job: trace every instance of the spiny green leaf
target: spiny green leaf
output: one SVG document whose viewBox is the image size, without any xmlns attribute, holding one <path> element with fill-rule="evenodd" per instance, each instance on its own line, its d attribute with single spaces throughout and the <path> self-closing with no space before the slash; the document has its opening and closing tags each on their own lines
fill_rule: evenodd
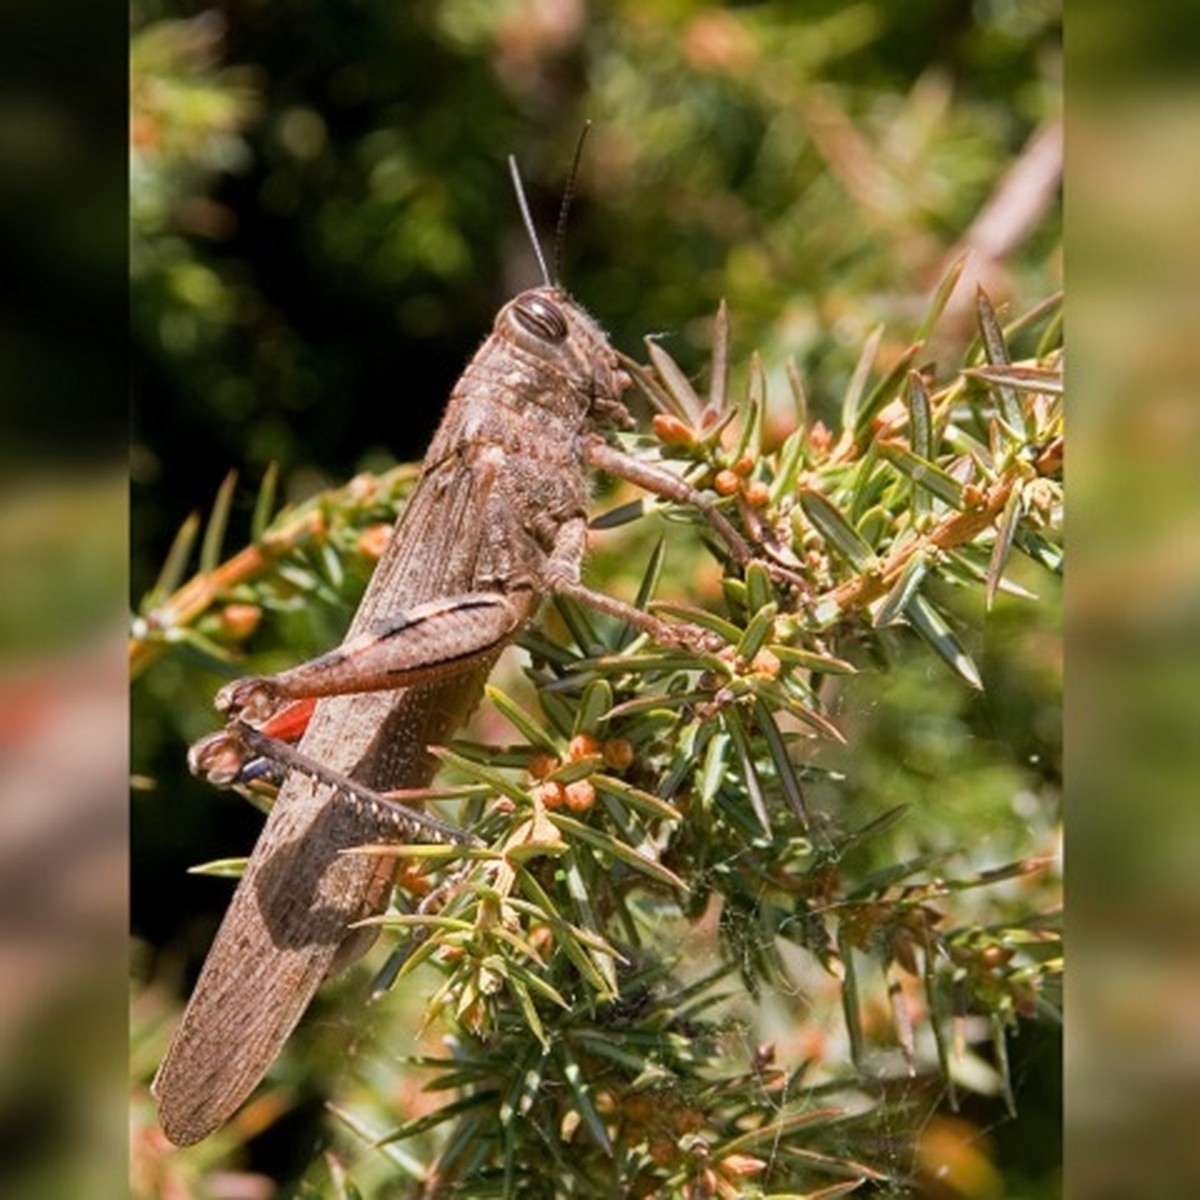
<svg viewBox="0 0 1200 1200">
<path fill-rule="evenodd" d="M 330 541 L 325 541 L 314 547 L 317 557 L 326 578 L 332 586 L 335 595 L 344 586 L 345 574 L 343 560 L 337 548 Z"/>
<path fill-rule="evenodd" d="M 856 570 L 865 571 L 874 567 L 876 559 L 873 551 L 831 501 L 821 494 L 811 490 L 801 492 L 801 505 L 807 517 L 827 541 L 846 558 Z"/>
<path fill-rule="evenodd" d="M 1064 315 L 1061 305 L 1062 294 L 1060 292 L 1056 298 L 1060 304 L 1049 322 L 1035 350 L 1035 358 L 1040 360 L 1045 358 L 1061 346 Z"/>
<path fill-rule="evenodd" d="M 145 615 L 149 615 L 180 587 L 199 532 L 200 516 L 193 512 L 181 525 L 173 540 L 155 584 L 143 600 L 140 611 Z"/>
<path fill-rule="evenodd" d="M 747 402 L 744 407 L 741 433 L 731 459 L 736 462 L 747 456 L 757 460 L 761 453 L 763 417 L 766 404 L 766 379 L 760 356 L 755 352 L 751 354 Z"/>
<path fill-rule="evenodd" d="M 896 884 L 912 881 L 916 876 L 925 876 L 943 866 L 950 856 L 945 852 L 933 852 L 918 855 L 897 863 L 892 863 L 862 876 L 855 885 L 847 890 L 845 898 L 850 901 L 879 898 Z M 911 900 L 895 903 L 895 912 L 902 912 L 924 901 L 915 892 Z M 898 811 L 902 813 L 909 811 L 909 806 L 900 806 L 899 810 L 890 810 L 889 816 Z"/>
<path fill-rule="evenodd" d="M 547 814 L 550 821 L 565 834 L 617 859 L 644 875 L 684 892 L 689 891 L 686 883 L 677 875 L 661 864 L 645 857 L 632 847 L 625 844 L 603 831 L 583 823 L 558 810 Z"/>
<path fill-rule="evenodd" d="M 554 754 L 558 753 L 558 745 L 554 737 L 532 718 L 500 688 L 488 683 L 485 687 L 485 694 L 494 707 L 522 734 L 531 745 Z"/>
<path fill-rule="evenodd" d="M 967 586 L 985 583 L 988 565 L 977 561 L 978 554 L 984 549 L 981 545 L 972 545 L 960 550 L 943 552 L 939 560 L 939 577 Z M 999 582 L 997 591 L 1015 598 L 1032 601 L 1037 599 L 1037 595 L 1028 589 L 1002 576 Z"/>
<path fill-rule="evenodd" d="M 727 670 L 727 665 L 712 653 L 679 649 L 661 650 L 654 648 L 642 653 L 625 653 L 600 656 L 580 662 L 578 669 L 582 678 L 600 674 L 619 676 L 644 674 L 657 678 L 670 673 L 704 669 Z M 567 686 L 565 679 L 561 687 L 553 690 L 561 690 Z"/>
<path fill-rule="evenodd" d="M 699 785 L 699 797 L 702 803 L 709 803 L 715 797 L 723 780 L 727 767 L 727 756 L 731 743 L 730 735 L 725 730 L 713 735 L 708 742 Z"/>
<path fill-rule="evenodd" d="M 862 517 L 872 502 L 881 492 L 881 484 L 887 477 L 884 471 L 878 470 L 878 450 L 876 442 L 872 441 L 868 446 L 856 466 L 849 486 L 850 496 L 850 507 L 847 517 L 850 524 L 858 529 L 865 542 L 871 544 L 862 532 Z"/>
<path fill-rule="evenodd" d="M 169 641 L 178 649 L 185 649 L 190 652 L 188 657 L 207 670 L 227 670 L 229 665 L 238 661 L 238 654 L 212 640 L 200 629 L 195 626 L 180 625 L 170 631 Z"/>
<path fill-rule="evenodd" d="M 850 847 L 861 844 L 880 835 L 901 821 L 909 810 L 910 805 L 896 805 L 850 833 L 839 843 L 839 850 L 844 854 Z"/>
<path fill-rule="evenodd" d="M 1003 328 L 1003 334 L 1006 342 L 1011 343 L 1019 333 L 1034 325 L 1047 314 L 1051 314 L 1050 325 L 1054 325 L 1061 318 L 1064 293 L 1060 290 L 1038 302 L 1025 312 L 1008 323 Z"/>
<path fill-rule="evenodd" d="M 910 557 L 899 577 L 874 615 L 872 623 L 877 628 L 885 627 L 898 620 L 905 611 L 928 571 L 929 560 L 926 554 L 917 552 Z"/>
<path fill-rule="evenodd" d="M 950 891 L 957 891 L 991 886 L 1008 880 L 1027 876 L 1050 865 L 1050 860 L 1043 858 L 1022 859 L 978 872 L 975 876 L 965 879 L 943 880 L 943 886 Z"/>
<path fill-rule="evenodd" d="M 471 933 L 475 927 L 472 922 L 437 914 L 407 913 L 388 912 L 367 917 L 352 923 L 351 928 L 366 927 L 395 928 L 427 928 L 459 933 Z"/>
<path fill-rule="evenodd" d="M 915 630 L 962 679 L 972 688 L 982 690 L 983 686 L 977 667 L 943 618 L 925 596 L 917 592 L 909 600 L 905 608 L 906 615 Z"/>
<path fill-rule="evenodd" d="M 965 376 L 980 379 L 992 384 L 1017 390 L 1061 396 L 1064 390 L 1062 374 L 1059 370 L 1035 366 L 1013 365 L 968 368 L 961 373 Z"/>
<path fill-rule="evenodd" d="M 859 407 L 871 369 L 884 333 L 884 327 L 881 323 L 870 334 L 864 344 L 842 402 L 841 417 L 841 426 L 844 431 L 855 432 L 859 425 Z"/>
<path fill-rule="evenodd" d="M 556 1043 L 556 1051 L 562 1060 L 564 1076 L 570 1088 L 578 1110 L 586 1126 L 597 1144 L 605 1154 L 611 1156 L 613 1152 L 613 1146 L 606 1127 L 595 1106 L 585 1076 L 571 1050 L 569 1043 L 565 1040 L 561 1040 Z"/>
<path fill-rule="evenodd" d="M 1019 483 L 1013 486 L 1007 499 L 997 526 L 996 538 L 988 567 L 985 586 L 985 608 L 991 610 L 1013 542 L 1018 522 L 1023 511 L 1023 490 Z"/>
<path fill-rule="evenodd" d="M 543 1053 L 526 1054 L 512 1073 L 512 1080 L 497 1110 L 501 1126 L 508 1126 L 517 1116 L 525 1116 L 532 1106 L 543 1081 L 544 1074 L 541 1069 Z"/>
<path fill-rule="evenodd" d="M 533 898 L 533 903 L 526 904 L 514 897 L 509 901 L 516 909 L 526 911 L 536 919 L 546 922 L 555 932 L 557 944 L 600 1000 L 616 997 L 618 986 L 615 965 L 622 958 L 604 939 L 594 932 L 569 922 L 558 913 L 548 896 L 524 866 L 518 869 L 522 891 Z"/>
<path fill-rule="evenodd" d="M 640 1046 L 636 1050 L 628 1048 L 630 1041 L 624 1030 L 620 1038 L 606 1036 L 598 1031 L 585 1029 L 572 1032 L 572 1042 L 591 1055 L 599 1056 L 634 1074 L 644 1069 L 646 1064 L 646 1057 Z"/>
<path fill-rule="evenodd" d="M 969 257 L 969 252 L 963 252 L 950 266 L 938 284 L 926 313 L 916 333 L 914 340 L 918 342 L 926 341 L 940 318 L 963 273 Z"/>
<path fill-rule="evenodd" d="M 674 753 L 669 770 L 663 779 L 658 789 L 662 798 L 670 798 L 676 795 L 683 783 L 694 771 L 696 762 L 705 751 L 709 742 L 718 732 L 717 723 L 710 721 L 693 720 L 682 727 L 674 741 Z"/>
<path fill-rule="evenodd" d="M 554 604 L 576 643 L 586 653 L 590 655 L 604 652 L 607 648 L 606 643 L 599 635 L 588 614 L 575 601 L 556 593 L 554 597 Z"/>
<path fill-rule="evenodd" d="M 857 673 L 857 668 L 852 664 L 835 656 L 779 643 L 771 643 L 769 649 L 784 662 L 817 673 L 840 675 L 848 675 Z"/>
<path fill-rule="evenodd" d="M 922 375 L 916 371 L 909 371 L 907 378 L 906 398 L 909 415 L 909 435 L 911 450 L 918 457 L 932 462 L 934 454 L 933 417 L 931 401 Z"/>
<path fill-rule="evenodd" d="M 793 401 L 796 428 L 797 432 L 806 433 L 808 421 L 808 408 L 806 391 L 798 368 L 793 358 L 789 356 L 785 363 L 785 371 Z"/>
<path fill-rule="evenodd" d="M 603 761 L 599 753 L 568 760 L 550 772 L 545 778 L 565 785 L 592 776 L 597 768 Z"/>
<path fill-rule="evenodd" d="M 881 504 L 874 505 L 856 518 L 856 526 L 864 541 L 872 545 L 881 544 L 891 533 L 895 524 L 895 515 Z"/>
<path fill-rule="evenodd" d="M 939 976 L 939 965 L 944 967 L 947 963 L 944 951 L 931 938 L 923 948 L 922 969 L 925 997 L 930 1013 L 928 1025 L 933 1034 L 941 1077 L 947 1089 L 947 1097 L 951 1111 L 958 1111 L 957 1089 L 954 1081 L 952 1056 L 948 1038 L 948 1031 L 952 1015 L 947 1000 L 946 991 Z"/>
<path fill-rule="evenodd" d="M 517 982 L 528 991 L 537 993 L 565 1011 L 570 1007 L 569 1003 L 553 985 L 521 963 L 510 961 L 508 966 L 510 983 Z"/>
<path fill-rule="evenodd" d="M 412 1138 L 446 1123 L 467 1112 L 489 1107 L 495 1094 L 494 1090 L 474 1092 L 443 1104 L 435 1110 L 403 1124 L 376 1139 L 373 1145 L 382 1149 L 392 1143 Z"/>
<path fill-rule="evenodd" d="M 965 508 L 962 484 L 956 479 L 937 465 L 916 455 L 907 447 L 897 442 L 879 443 L 880 452 L 913 481 L 914 485 L 928 491 L 948 505 L 961 511 Z"/>
<path fill-rule="evenodd" d="M 409 975 L 425 962 L 434 956 L 444 943 L 439 938 L 433 937 L 403 948 L 402 957 L 400 963 L 389 970 L 388 986 Z M 448 990 L 453 980 L 448 978 L 443 985 L 428 1001 L 426 1021 L 431 1020 L 439 1005 L 442 993 Z"/>
<path fill-rule="evenodd" d="M 574 729 L 575 734 L 588 733 L 601 736 L 608 714 L 612 707 L 613 695 L 611 685 L 605 679 L 596 679 L 589 683 L 585 689 L 577 711 Z"/>
<path fill-rule="evenodd" d="M 843 967 L 841 994 L 843 1011 L 849 1043 L 851 1060 L 858 1071 L 863 1069 L 865 1044 L 860 1015 L 857 974 L 854 964 L 854 952 L 844 923 L 839 923 L 836 939 L 839 957 Z"/>
<path fill-rule="evenodd" d="M 214 877 L 241 878 L 248 862 L 248 857 L 231 857 L 213 860 L 187 868 L 189 873 L 194 875 Z"/>
<path fill-rule="evenodd" d="M 906 399 L 909 417 L 909 439 L 913 454 L 918 460 L 932 461 L 934 456 L 933 421 L 931 402 L 924 381 L 918 372 L 910 371 L 908 377 L 908 385 L 906 389 Z M 915 520 L 930 512 L 930 492 L 918 485 L 914 478 L 912 490 L 912 505 Z"/>
<path fill-rule="evenodd" d="M 730 338 L 730 325 L 728 309 L 725 299 L 721 298 L 715 315 L 712 332 L 710 360 L 710 381 L 707 413 L 721 413 L 726 409 L 729 365 L 728 353 Z"/>
<path fill-rule="evenodd" d="M 724 712 L 725 725 L 731 737 L 739 762 L 742 778 L 750 804 L 765 834 L 769 837 L 773 832 L 761 784 L 746 732 L 742 724 L 740 715 L 736 707 L 731 707 Z"/>
<path fill-rule="evenodd" d="M 606 511 L 590 519 L 588 523 L 589 530 L 601 530 L 616 528 L 640 519 L 650 510 L 650 504 L 644 499 L 638 499 L 620 505 Z"/>
<path fill-rule="evenodd" d="M 723 1143 L 721 1148 L 723 1155 L 742 1152 L 764 1143 L 774 1144 L 802 1129 L 811 1129 L 822 1124 L 843 1120 L 847 1114 L 843 1108 L 825 1108 L 808 1108 L 783 1115 L 763 1126 Z"/>
<path fill-rule="evenodd" d="M 665 559 L 665 552 L 666 542 L 665 538 L 659 538 L 652 551 L 642 576 L 634 603 L 634 607 L 644 609 L 657 589 Z"/>
<path fill-rule="evenodd" d="M 519 645 L 526 650 L 535 661 L 539 659 L 546 663 L 561 669 L 571 666 L 579 661 L 579 655 L 571 650 L 552 641 L 538 630 L 532 627 L 524 630 L 517 640 Z"/>
<path fill-rule="evenodd" d="M 777 507 L 783 498 L 792 494 L 795 489 L 800 470 L 804 462 L 807 443 L 807 431 L 802 427 L 796 429 L 787 437 L 776 458 L 776 472 L 769 489 L 769 504 L 771 508 Z"/>
<path fill-rule="evenodd" d="M 614 797 L 648 817 L 678 821 L 682 819 L 682 814 L 672 805 L 658 796 L 638 788 L 620 779 L 602 774 L 594 774 L 591 779 L 597 789 Z"/>
<path fill-rule="evenodd" d="M 271 518 L 274 513 L 279 472 L 277 463 L 273 461 L 267 467 L 257 493 L 251 523 L 251 537 L 255 544 L 261 543 L 270 525 Z"/>
<path fill-rule="evenodd" d="M 740 639 L 741 631 L 733 624 L 717 615 L 693 606 L 669 601 L 656 601 L 651 607 L 654 613 L 671 617 L 696 625 L 716 633 L 731 645 L 736 645 Z"/>
<path fill-rule="evenodd" d="M 750 613 L 756 613 L 774 600 L 770 574 L 765 565 L 757 561 L 752 561 L 745 570 L 746 603 Z"/>
<path fill-rule="evenodd" d="M 699 429 L 702 405 L 692 385 L 676 362 L 655 339 L 647 337 L 645 341 L 650 358 L 664 389 L 674 403 L 673 407 L 692 429 Z"/>
<path fill-rule="evenodd" d="M 977 313 L 987 361 L 993 366 L 1009 366 L 1011 360 L 1005 339 L 989 297 L 980 286 L 977 290 Z M 1001 412 L 1005 424 L 1015 436 L 1024 429 L 1024 418 L 1016 393 L 1011 387 L 1000 384 L 995 387 L 1001 403 Z"/>
<path fill-rule="evenodd" d="M 206 574 L 214 570 L 221 560 L 221 551 L 228 525 L 237 478 L 237 471 L 230 471 L 225 476 L 218 490 L 205 532 L 200 552 L 199 567 L 200 572 Z"/>
<path fill-rule="evenodd" d="M 657 412 L 674 415 L 686 421 L 688 416 L 685 411 L 662 385 L 652 372 L 648 371 L 634 359 L 617 350 L 618 358 L 622 366 L 638 386 Z"/>
<path fill-rule="evenodd" d="M 809 828 L 809 818 L 801 787 L 787 751 L 787 747 L 770 710 L 761 697 L 755 696 L 754 709 L 757 727 L 762 734 L 789 807 L 804 829 Z"/>
<path fill-rule="evenodd" d="M 499 771 L 444 747 L 431 747 L 430 752 L 443 764 L 454 767 L 471 778 L 487 784 L 500 794 L 508 797 L 519 804 L 528 804 L 528 798 L 524 789 Z"/>
<path fill-rule="evenodd" d="M 326 1107 L 342 1124 L 365 1143 L 376 1149 L 402 1172 L 415 1182 L 424 1178 L 426 1174 L 426 1165 L 395 1145 L 383 1144 L 387 1136 L 373 1130 L 360 1118 L 332 1102 L 327 1102 Z"/>
<path fill-rule="evenodd" d="M 711 693 L 705 690 L 691 690 L 683 692 L 661 693 L 646 695 L 615 705 L 607 715 L 610 720 L 625 718 L 657 709 L 667 711 L 683 708 L 711 699 Z"/>
<path fill-rule="evenodd" d="M 1055 574 L 1061 574 L 1063 563 L 1063 553 L 1061 548 L 1053 544 L 1039 533 L 1018 523 L 1014 536 L 1014 544 L 1031 558 Z"/>
<path fill-rule="evenodd" d="M 588 856 L 581 856 L 575 849 L 570 849 L 560 862 L 567 892 L 575 909 L 575 923 L 584 928 L 598 931 L 603 927 L 592 903 L 590 888 L 583 871 L 584 862 L 590 866 L 595 864 L 588 862 Z"/>
<path fill-rule="evenodd" d="M 546 716 L 557 732 L 564 740 L 570 738 L 574 724 L 574 708 L 550 687 L 542 687 L 538 693 L 539 704 Z"/>
<path fill-rule="evenodd" d="M 855 430 L 856 438 L 860 438 L 869 431 L 871 421 L 880 410 L 898 394 L 912 362 L 923 348 L 923 342 L 916 342 L 907 347 L 884 377 L 872 390 L 865 401 L 860 406 L 857 416 Z"/>
<path fill-rule="evenodd" d="M 337 853 L 347 856 L 372 856 L 413 858 L 428 861 L 459 859 L 475 859 L 480 860 L 495 859 L 495 852 L 483 846 L 472 846 L 426 843 L 408 843 L 380 842 L 376 843 L 363 843 L 342 849 Z M 492 794 L 489 787 L 486 794 Z"/>
<path fill-rule="evenodd" d="M 1006 1024 L 1003 1016 L 1000 1012 L 994 1011 L 989 1014 L 996 1071 L 1000 1079 L 1001 1091 L 1009 1117 L 1016 1117 L 1017 1110 L 1010 1069 Z"/>
<path fill-rule="evenodd" d="M 737 655 L 748 662 L 752 661 L 773 633 L 778 607 L 774 602 L 763 605 L 757 611 L 737 645 Z"/>
</svg>

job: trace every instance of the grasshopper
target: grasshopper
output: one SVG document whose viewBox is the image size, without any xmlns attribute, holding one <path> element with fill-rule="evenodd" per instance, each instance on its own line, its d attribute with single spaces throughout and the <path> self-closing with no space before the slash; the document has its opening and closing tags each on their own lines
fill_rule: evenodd
<svg viewBox="0 0 1200 1200">
<path fill-rule="evenodd" d="M 380 841 L 470 843 L 472 836 L 381 794 L 428 787 L 437 764 L 427 748 L 446 742 L 479 702 L 485 680 L 500 653 L 553 592 L 621 618 L 660 642 L 693 644 L 705 635 L 591 590 L 582 583 L 591 472 L 618 476 L 668 500 L 694 505 L 743 566 L 752 555 L 746 542 L 709 500 L 668 469 L 633 459 L 607 440 L 605 428 L 633 424 L 621 396 L 632 383 L 601 327 L 548 275 L 513 161 L 515 188 L 545 281 L 503 305 L 488 336 L 454 387 L 414 489 L 340 647 L 277 675 L 236 680 L 217 695 L 228 727 L 192 747 L 191 766 L 218 783 L 235 781 L 251 756 L 262 755 L 287 769 L 284 781 L 207 957 L 186 1010 L 152 1086 L 164 1132 L 177 1145 L 195 1144 L 225 1122 L 253 1091 L 296 1025 L 320 983 L 367 951 L 375 932 L 354 925 L 384 910 L 391 893 L 394 859 L 344 853 L 350 848 Z M 291 703 L 320 696 L 297 749 L 267 737 L 271 719 Z"/>
</svg>

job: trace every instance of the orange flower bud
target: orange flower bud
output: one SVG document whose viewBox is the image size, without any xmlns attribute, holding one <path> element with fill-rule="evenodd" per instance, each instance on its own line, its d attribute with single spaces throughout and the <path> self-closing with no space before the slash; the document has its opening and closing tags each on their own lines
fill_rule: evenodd
<svg viewBox="0 0 1200 1200">
<path fill-rule="evenodd" d="M 536 799 L 540 799 L 543 806 L 548 810 L 555 810 L 562 807 L 566 798 L 565 790 L 562 784 L 557 781 L 547 781 L 536 786 L 531 793 Z"/>
<path fill-rule="evenodd" d="M 565 789 L 565 801 L 567 808 L 576 813 L 586 812 L 594 805 L 596 796 L 594 785 L 586 779 L 576 781 L 567 785 Z"/>
<path fill-rule="evenodd" d="M 363 530 L 358 537 L 357 544 L 358 553 L 371 560 L 379 560 L 391 539 L 392 533 L 392 526 L 384 523 L 377 523 Z"/>
<path fill-rule="evenodd" d="M 681 446 L 688 446 L 694 444 L 695 436 L 691 428 L 679 418 L 671 414 L 660 414 L 653 416 L 652 427 L 659 440 L 666 445 Z"/>
<path fill-rule="evenodd" d="M 593 735 L 582 733 L 572 737 L 568 747 L 568 760 L 573 761 L 598 753 L 601 745 Z"/>
<path fill-rule="evenodd" d="M 713 488 L 720 496 L 731 496 L 737 494 L 742 486 L 742 479 L 731 469 L 723 469 L 714 477 Z"/>
<path fill-rule="evenodd" d="M 559 766 L 559 759 L 555 756 L 545 752 L 538 752 L 532 756 L 527 769 L 530 777 L 537 780 L 543 780 Z"/>
<path fill-rule="evenodd" d="M 763 507 L 770 499 L 770 489 L 766 484 L 760 481 L 750 481 L 745 488 L 745 494 L 748 502 L 755 507 Z"/>
<path fill-rule="evenodd" d="M 623 771 L 631 765 L 635 755 L 632 743 L 625 739 L 612 739 L 604 743 L 602 749 L 603 758 L 606 765 L 617 771 Z"/>
<path fill-rule="evenodd" d="M 224 632 L 232 639 L 240 642 L 249 638 L 257 629 L 261 621 L 262 611 L 258 604 L 244 603 L 230 603 L 223 608 L 220 618 Z"/>
<path fill-rule="evenodd" d="M 432 890 L 432 884 L 428 877 L 424 875 L 420 863 L 407 861 L 402 864 L 398 873 L 396 882 L 399 887 L 414 896 L 425 896 Z"/>
</svg>

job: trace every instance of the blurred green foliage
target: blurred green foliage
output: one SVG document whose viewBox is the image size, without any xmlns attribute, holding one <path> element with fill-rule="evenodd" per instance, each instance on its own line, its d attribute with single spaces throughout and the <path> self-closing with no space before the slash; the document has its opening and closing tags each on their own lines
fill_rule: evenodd
<svg viewBox="0 0 1200 1200">
<path fill-rule="evenodd" d="M 841 391 L 867 335 L 880 321 L 900 337 L 1017 151 L 1058 109 L 1058 11 L 1056 3 L 754 4 L 411 3 L 371 0 L 352 6 L 293 3 L 222 10 L 164 4 L 135 5 L 132 220 L 134 363 L 135 582 L 148 583 L 183 508 L 204 506 L 230 463 L 258 476 L 273 461 L 300 491 L 313 462 L 335 479 L 366 460 L 419 458 L 447 390 L 502 299 L 537 277 L 505 178 L 504 155 L 517 155 L 548 237 L 581 126 L 593 120 L 566 239 L 564 279 L 628 351 L 648 332 L 663 330 L 686 369 L 696 369 L 718 298 L 728 299 L 740 345 L 757 347 L 774 370 L 793 354 L 818 404 Z M 1051 210 L 1018 256 L 1007 255 L 992 295 L 1046 296 L 1054 287 L 1056 234 Z"/>
<path fill-rule="evenodd" d="M 320 5 L 296 1 L 270 6 L 135 5 L 131 73 L 135 595 L 148 590 L 187 511 L 207 508 L 228 468 L 244 471 L 232 522 L 247 521 L 255 484 L 276 463 L 284 496 L 295 501 L 357 470 L 420 457 L 453 380 L 502 299 L 538 277 L 507 186 L 504 155 L 518 157 L 547 243 L 580 128 L 592 120 L 562 254 L 564 280 L 629 353 L 652 331 L 702 387 L 717 300 L 726 298 L 734 321 L 733 395 L 750 387 L 749 349 L 760 351 L 767 386 L 766 446 L 786 433 L 786 360 L 794 360 L 809 397 L 809 420 L 836 430 L 862 348 L 882 326 L 874 368 L 883 375 L 900 360 L 938 281 L 965 247 L 975 250 L 968 277 L 1019 314 L 1060 286 L 1056 190 L 1027 187 L 999 242 L 982 237 L 978 218 L 1014 164 L 1058 117 L 1059 5 L 1045 2 L 718 4 L 514 0 Z M 1038 601 L 1000 596 L 990 615 L 961 587 L 938 598 L 983 674 L 984 693 L 969 691 L 909 633 L 884 628 L 862 649 L 873 670 L 838 689 L 835 716 L 849 743 L 821 751 L 808 802 L 851 830 L 905 804 L 910 807 L 886 833 L 848 848 L 846 871 L 863 879 L 904 860 L 943 854 L 959 875 L 1055 848 L 1060 777 L 1058 589 L 1049 575 L 1017 573 Z M 180 777 L 182 745 L 210 727 L 211 680 L 178 655 L 157 665 L 135 697 L 135 768 L 171 786 L 136 803 L 135 929 L 153 945 L 135 1063 L 148 1076 L 187 963 L 201 952 L 212 920 L 178 878 L 185 865 L 231 853 L 230 818 L 250 837 L 254 819 Z M 1000 1109 L 969 1109 L 965 1135 L 933 1122 L 914 1193 L 938 1198 L 1057 1195 L 1052 1139 L 1055 1059 L 1017 1041 L 1018 1128 L 1038 1129 L 1038 1139 L 1009 1139 L 995 1164 L 973 1144 Z M 1043 875 L 956 896 L 958 920 L 1019 920 L 1054 903 L 1054 882 Z M 281 612 L 256 650 L 295 656 L 334 641 L 345 596 Z M 258 1126 L 252 1121 L 177 1165 L 151 1157 L 144 1195 L 179 1177 L 195 1188 Z M 823 1035 L 836 1057 L 838 1001 L 813 981 L 813 994 L 783 1004 L 785 1040 Z M 975 329 L 965 281 L 924 353 L 957 365 Z M 300 1037 L 280 1068 L 297 1095 L 320 1093 L 320 1039 Z M 654 532 L 637 532 L 613 554 L 601 546 L 588 571 L 594 586 L 616 588 Z M 839 1148 L 912 1174 L 912 1154 L 892 1147 L 897 1123 Z M 286 1177 L 307 1165 L 272 1143 L 269 1118 L 250 1163 Z M 664 586 L 704 591 L 699 559 L 686 559 Z M 922 1111 L 946 1096 L 923 1076 L 911 1089 Z M 209 881 L 206 904 L 218 909 L 227 893 Z"/>
</svg>

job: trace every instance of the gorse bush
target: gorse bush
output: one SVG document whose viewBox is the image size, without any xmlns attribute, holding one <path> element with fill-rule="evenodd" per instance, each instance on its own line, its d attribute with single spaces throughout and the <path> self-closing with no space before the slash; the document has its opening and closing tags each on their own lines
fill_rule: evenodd
<svg viewBox="0 0 1200 1200">
<path fill-rule="evenodd" d="M 412 1063 L 445 1104 L 405 1121 L 379 1096 L 342 1114 L 348 1126 L 406 1150 L 395 1169 L 447 1194 L 710 1195 L 842 1190 L 829 1179 L 906 1185 L 899 1157 L 873 1162 L 866 1130 L 885 1108 L 894 1138 L 903 1128 L 887 1090 L 918 1072 L 940 1072 L 952 1097 L 987 1044 L 976 1086 L 1012 1097 L 1005 1040 L 1015 1023 L 1054 1011 L 1059 951 L 1050 925 L 1056 866 L 1040 845 L 1018 859 L 980 864 L 966 847 L 896 857 L 903 805 L 851 824 L 828 796 L 838 788 L 814 747 L 841 734 L 839 680 L 877 668 L 881 639 L 901 628 L 920 641 L 950 687 L 980 689 L 981 672 L 956 629 L 954 592 L 1039 602 L 1006 578 L 1014 555 L 1058 571 L 1063 435 L 1057 305 L 1048 303 L 1002 327 L 984 294 L 978 296 L 979 342 L 948 381 L 911 368 L 959 272 L 947 278 L 911 351 L 876 380 L 867 356 L 843 399 L 840 430 L 811 421 L 798 372 L 789 369 L 791 429 L 769 447 L 767 374 L 755 359 L 744 396 L 727 391 L 728 321 L 719 314 L 710 389 L 702 399 L 662 348 L 651 341 L 649 365 L 629 364 L 653 413 L 650 431 L 628 436 L 629 449 L 650 461 L 668 460 L 698 487 L 714 491 L 758 553 L 743 574 L 724 561 L 719 604 L 695 603 L 702 556 L 724 557 L 698 525 L 687 539 L 660 537 L 643 559 L 636 601 L 716 634 L 712 650 L 656 646 L 632 629 L 559 597 L 546 621 L 526 633 L 523 697 L 489 686 L 487 702 L 517 736 L 506 744 L 457 743 L 438 752 L 447 769 L 431 798 L 484 842 L 464 871 L 461 847 L 408 848 L 396 908 L 378 919 L 395 940 L 388 984 L 428 966 L 438 978 L 421 1019 L 445 1034 L 445 1050 Z M 354 590 L 381 544 L 379 518 L 415 477 L 405 470 L 352 484 L 266 522 L 267 493 L 253 546 L 177 587 L 195 526 L 186 530 L 136 629 L 139 664 L 179 645 L 222 661 L 253 646 L 260 615 Z M 838 981 L 848 1054 L 786 1063 L 754 1029 L 755 1009 L 782 992 L 795 1004 L 806 960 Z M 599 514 L 597 529 L 622 529 L 656 504 L 633 498 Z M 677 948 L 694 924 L 716 926 L 706 969 Z M 449 874 L 453 884 L 432 916 L 414 905 Z M 658 600 L 667 560 L 673 557 L 677 599 Z M 222 507 L 205 536 L 208 557 L 224 538 Z M 696 527 L 696 514 L 671 506 L 660 518 Z M 871 1011 L 883 983 L 889 1019 Z M 1024 340 L 1034 348 L 1017 362 L 1010 345 Z"/>
</svg>

